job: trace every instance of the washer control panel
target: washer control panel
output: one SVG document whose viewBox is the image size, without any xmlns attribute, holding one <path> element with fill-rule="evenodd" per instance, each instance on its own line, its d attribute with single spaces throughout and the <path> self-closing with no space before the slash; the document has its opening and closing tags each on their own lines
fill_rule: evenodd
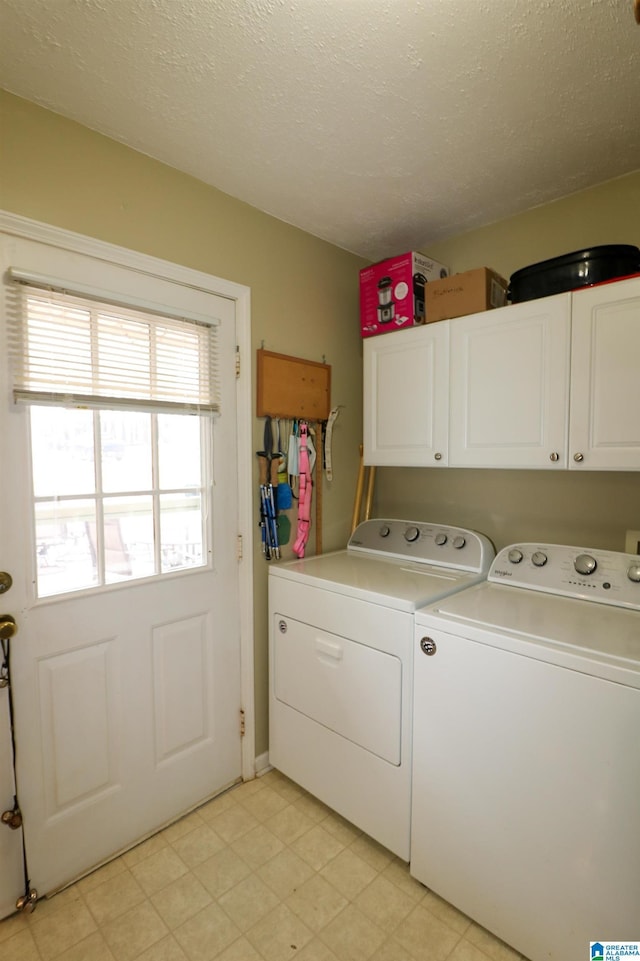
<svg viewBox="0 0 640 961">
<path fill-rule="evenodd" d="M 640 609 L 640 555 L 552 544 L 527 544 L 512 545 L 504 548 L 495 557 L 488 576 L 489 581 L 516 587 L 543 591 L 618 606 Z"/>
<path fill-rule="evenodd" d="M 495 555 L 493 545 L 485 536 L 474 531 L 443 525 L 435 525 L 430 523 L 392 519 L 376 519 L 362 522 L 352 534 L 347 546 L 348 550 L 382 555 L 386 557 L 483 573 L 487 571 Z"/>
</svg>

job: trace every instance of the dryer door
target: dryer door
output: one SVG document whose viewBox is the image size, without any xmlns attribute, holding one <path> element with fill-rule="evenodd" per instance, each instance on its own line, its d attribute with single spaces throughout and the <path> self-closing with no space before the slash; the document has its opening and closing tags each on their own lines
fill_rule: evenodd
<svg viewBox="0 0 640 961">
<path fill-rule="evenodd" d="M 399 765 L 401 760 L 402 666 L 400 658 L 287 617 L 280 619 L 274 637 L 274 686 L 276 699 L 320 724 L 393 765 Z"/>
</svg>

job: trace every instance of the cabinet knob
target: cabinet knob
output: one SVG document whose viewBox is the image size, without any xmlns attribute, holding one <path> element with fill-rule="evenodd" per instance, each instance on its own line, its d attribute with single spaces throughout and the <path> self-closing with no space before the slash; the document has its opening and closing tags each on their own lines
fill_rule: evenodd
<svg viewBox="0 0 640 961">
<path fill-rule="evenodd" d="M 434 459 L 439 462 L 442 458 L 442 454 L 440 452 L 436 452 L 434 455 Z"/>
<path fill-rule="evenodd" d="M 582 462 L 584 459 L 584 455 L 581 453 L 575 453 L 573 458 L 575 462 Z"/>
<path fill-rule="evenodd" d="M 550 460 L 553 462 L 557 462 L 559 459 L 559 454 L 556 452 L 552 452 L 550 455 Z"/>
</svg>

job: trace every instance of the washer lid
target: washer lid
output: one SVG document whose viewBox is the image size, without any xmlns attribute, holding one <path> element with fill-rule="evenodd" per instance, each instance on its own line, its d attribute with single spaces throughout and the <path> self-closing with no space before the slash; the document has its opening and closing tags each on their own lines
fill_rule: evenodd
<svg viewBox="0 0 640 961">
<path fill-rule="evenodd" d="M 395 609 L 411 612 L 424 605 L 474 584 L 483 579 L 485 575 L 475 572 L 461 571 L 439 566 L 391 558 L 382 559 L 378 556 L 344 550 L 336 552 L 279 564 L 270 564 L 269 577 L 275 577 L 338 593 Z"/>
<path fill-rule="evenodd" d="M 418 630 L 440 630 L 448 634 L 457 635 L 574 669 L 640 687 L 640 611 L 603 605 L 594 602 L 486 582 L 454 597 L 447 598 L 416 612 L 415 620 Z"/>
</svg>

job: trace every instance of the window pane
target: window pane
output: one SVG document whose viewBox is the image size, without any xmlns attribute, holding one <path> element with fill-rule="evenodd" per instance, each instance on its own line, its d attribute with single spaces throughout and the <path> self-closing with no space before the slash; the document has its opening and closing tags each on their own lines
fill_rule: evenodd
<svg viewBox="0 0 640 961">
<path fill-rule="evenodd" d="M 95 493 L 95 483 L 93 419 L 92 411 L 43 406 L 34 406 L 30 408 L 31 421 L 33 474 L 34 493 L 36 497 L 45 497 Z"/>
<path fill-rule="evenodd" d="M 152 486 L 151 414 L 147 413 L 127 411 L 101 411 L 100 416 L 102 463 L 102 481 L 104 492 L 133 491 L 150 490 Z"/>
<path fill-rule="evenodd" d="M 70 501 L 46 501 L 35 504 L 36 549 L 37 553 L 37 594 L 42 597 L 90 587 L 98 583 L 96 556 L 89 533 L 95 528 L 95 502 L 91 500 L 74 500 Z"/>
<path fill-rule="evenodd" d="M 200 438 L 201 420 L 198 416 L 160 414 L 158 420 L 159 487 L 163 490 L 188 487 L 201 488 L 201 443 Z"/>
<path fill-rule="evenodd" d="M 104 535 L 105 583 L 113 583 L 128 579 L 148 576 L 155 573 L 153 520 L 153 502 L 151 496 L 124 497 L 104 498 Z"/>
<path fill-rule="evenodd" d="M 163 572 L 203 565 L 203 528 L 201 498 L 200 493 L 183 493 L 160 495 L 161 563 Z"/>
</svg>

